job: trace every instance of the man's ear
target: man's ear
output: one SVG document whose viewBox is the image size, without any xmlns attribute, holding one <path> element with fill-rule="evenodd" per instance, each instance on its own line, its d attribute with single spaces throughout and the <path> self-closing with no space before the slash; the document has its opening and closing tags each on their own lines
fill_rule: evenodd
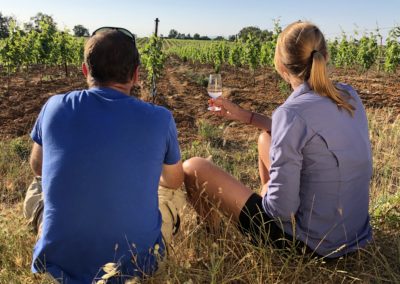
<svg viewBox="0 0 400 284">
<path fill-rule="evenodd" d="M 136 85 L 139 81 L 139 66 L 137 66 L 133 74 L 133 78 L 132 79 L 133 85 Z"/>
<path fill-rule="evenodd" d="M 84 61 L 82 64 L 82 72 L 84 75 L 86 79 L 88 76 L 88 69 L 86 64 L 85 63 Z"/>
</svg>

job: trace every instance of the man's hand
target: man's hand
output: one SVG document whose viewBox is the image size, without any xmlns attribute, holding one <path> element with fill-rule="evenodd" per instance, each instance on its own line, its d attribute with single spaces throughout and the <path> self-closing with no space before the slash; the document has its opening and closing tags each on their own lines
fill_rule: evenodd
<svg viewBox="0 0 400 284">
<path fill-rule="evenodd" d="M 36 176 L 41 176 L 42 174 L 42 161 L 43 159 L 42 146 L 41 146 L 35 142 L 34 143 L 32 147 L 30 159 L 30 165 L 33 172 Z"/>
<path fill-rule="evenodd" d="M 162 173 L 160 179 L 160 185 L 169 188 L 175 189 L 180 187 L 183 183 L 184 178 L 184 174 L 182 166 L 182 161 L 179 161 L 179 162 L 173 165 L 169 165 L 165 164 L 164 163 Z"/>
</svg>

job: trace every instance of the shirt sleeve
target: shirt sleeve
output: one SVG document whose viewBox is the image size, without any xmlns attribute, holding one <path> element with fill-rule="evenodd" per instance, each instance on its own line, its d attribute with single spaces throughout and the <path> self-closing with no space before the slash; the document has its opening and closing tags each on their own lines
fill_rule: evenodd
<svg viewBox="0 0 400 284">
<path fill-rule="evenodd" d="M 164 159 L 164 164 L 171 165 L 176 164 L 181 158 L 180 150 L 179 146 L 177 130 L 175 122 L 172 116 L 171 114 L 171 116 L 168 132 L 165 158 Z"/>
<path fill-rule="evenodd" d="M 272 129 L 270 155 L 271 160 L 270 179 L 267 193 L 264 197 L 263 202 L 264 209 L 268 215 L 274 218 L 278 218 L 282 221 L 290 221 L 292 215 L 295 215 L 299 207 L 300 203 L 299 190 L 300 192 L 300 177 L 303 159 L 302 150 L 307 139 L 307 128 L 303 119 L 290 109 L 280 108 L 275 111 L 272 120 Z"/>
<path fill-rule="evenodd" d="M 46 103 L 42 108 L 37 118 L 32 130 L 30 134 L 31 139 L 38 144 L 42 146 L 42 128 L 43 118 L 47 104 L 49 103 L 47 101 Z"/>
</svg>

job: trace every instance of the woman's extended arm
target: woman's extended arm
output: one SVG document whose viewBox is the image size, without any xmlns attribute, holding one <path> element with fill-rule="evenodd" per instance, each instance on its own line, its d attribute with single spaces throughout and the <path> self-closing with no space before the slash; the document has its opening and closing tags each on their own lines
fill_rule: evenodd
<svg viewBox="0 0 400 284">
<path fill-rule="evenodd" d="M 271 126 L 272 122 L 271 118 L 268 117 L 261 114 L 255 113 L 244 109 L 224 98 L 217 98 L 219 99 L 209 101 L 210 105 L 214 105 L 221 108 L 221 110 L 215 112 L 218 116 L 225 117 L 231 120 L 239 121 L 246 124 L 250 124 L 266 131 L 269 132 L 271 131 Z"/>
</svg>

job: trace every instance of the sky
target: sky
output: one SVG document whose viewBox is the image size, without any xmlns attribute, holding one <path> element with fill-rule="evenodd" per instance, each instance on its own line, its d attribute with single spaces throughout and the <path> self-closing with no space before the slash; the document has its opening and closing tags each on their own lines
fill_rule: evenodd
<svg viewBox="0 0 400 284">
<path fill-rule="evenodd" d="M 340 35 L 342 31 L 353 33 L 355 29 L 362 33 L 372 31 L 379 25 L 384 35 L 391 27 L 400 25 L 400 0 L 332 0 L 328 1 L 320 0 L 278 0 L 274 1 L 264 0 L 203 0 L 199 1 L 179 0 L 133 0 L 129 1 L 115 0 L 110 1 L 78 0 L 63 1 L 59 0 L 0 0 L 0 12 L 4 15 L 16 17 L 19 22 L 27 22 L 33 16 L 40 12 L 51 15 L 58 24 L 59 29 L 67 28 L 71 30 L 76 25 L 80 24 L 88 28 L 90 32 L 101 26 L 115 26 L 127 28 L 140 37 L 149 36 L 154 30 L 154 21 L 157 16 L 160 20 L 159 27 L 159 34 L 167 35 L 171 29 L 176 29 L 179 33 L 207 35 L 211 37 L 221 35 L 226 37 L 238 33 L 244 26 L 257 26 L 262 29 L 272 30 L 274 20 L 279 19 L 283 27 L 294 21 L 301 20 L 313 21 L 323 31 L 327 38 L 333 38 Z"/>
</svg>

